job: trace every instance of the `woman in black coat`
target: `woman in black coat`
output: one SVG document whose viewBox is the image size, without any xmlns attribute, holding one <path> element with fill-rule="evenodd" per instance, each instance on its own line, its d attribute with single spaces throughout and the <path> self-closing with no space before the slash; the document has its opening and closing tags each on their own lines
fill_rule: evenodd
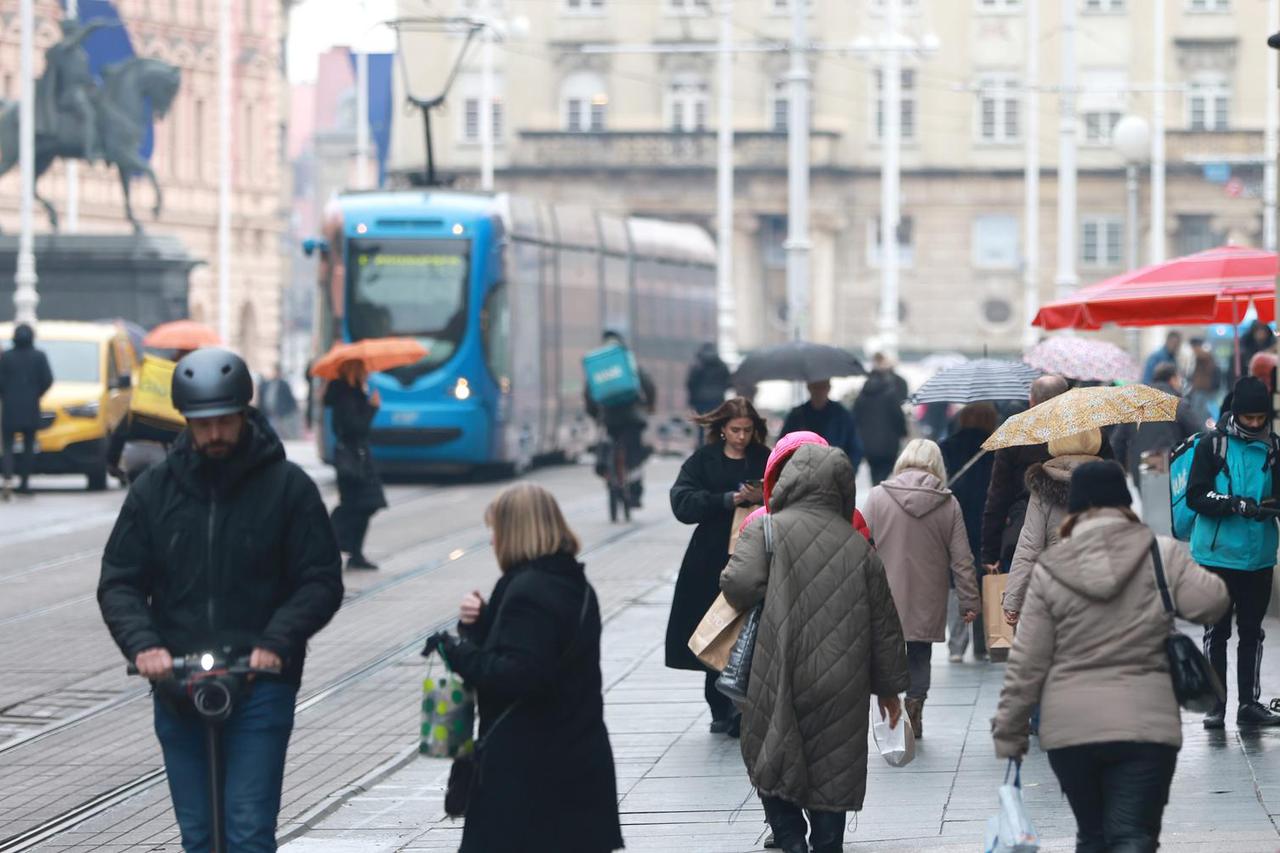
<svg viewBox="0 0 1280 853">
<path fill-rule="evenodd" d="M 374 465 L 369 446 L 370 425 L 380 405 L 379 394 L 365 395 L 366 372 L 360 362 L 352 362 L 343 366 L 339 379 L 330 382 L 324 395 L 324 405 L 330 408 L 336 440 L 333 461 L 337 476 L 339 503 L 332 512 L 332 520 L 341 550 L 349 554 L 347 569 L 378 569 L 363 553 L 363 545 L 372 515 L 387 505 L 380 478 Z"/>
<path fill-rule="evenodd" d="M 766 424 L 749 401 L 737 397 L 695 420 L 707 433 L 707 443 L 686 460 L 670 493 L 671 506 L 678 521 L 697 525 L 684 556 L 676 584 L 666 635 L 665 666 L 705 673 L 704 694 L 712 715 L 711 732 L 736 735 L 738 717 L 731 701 L 714 687 L 718 674 L 704 666 L 688 648 L 688 640 L 719 593 L 719 574 L 728 562 L 730 537 L 736 509 L 763 505 L 761 482 L 770 450 L 765 446 Z"/>
<path fill-rule="evenodd" d="M 600 661 L 601 618 L 597 598 L 576 556 L 580 547 L 551 494 L 535 484 L 521 483 L 504 491 L 486 513 L 502 575 L 486 603 L 477 591 L 464 598 L 460 613 L 461 641 L 440 635 L 440 647 L 454 671 L 477 690 L 482 747 L 478 772 L 480 782 L 468 805 L 460 853 L 602 853 L 622 848 L 613 757 L 604 718 Z"/>
<path fill-rule="evenodd" d="M 990 403 L 967 404 L 957 415 L 952 433 L 940 445 L 951 489 L 960 505 L 970 547 L 974 555 L 980 589 L 983 565 L 977 558 L 981 553 L 982 518 L 991 481 L 994 458 L 993 454 L 982 452 L 981 446 L 995 430 L 998 417 L 997 409 Z M 985 630 L 980 611 L 971 628 L 963 624 L 955 594 L 953 581 L 950 595 L 948 629 L 954 634 L 950 641 L 950 658 L 962 657 L 967 644 L 967 631 L 972 630 L 975 659 L 980 660 L 986 656 Z M 975 463 L 971 461 L 980 453 Z"/>
</svg>

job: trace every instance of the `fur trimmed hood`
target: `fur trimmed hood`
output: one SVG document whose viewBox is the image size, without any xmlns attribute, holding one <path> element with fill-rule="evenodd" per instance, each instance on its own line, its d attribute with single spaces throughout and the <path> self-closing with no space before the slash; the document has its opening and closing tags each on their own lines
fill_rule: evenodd
<svg viewBox="0 0 1280 853">
<path fill-rule="evenodd" d="M 1070 481 L 1072 474 L 1076 468 L 1089 462 L 1099 461 L 1100 457 L 1088 455 L 1071 455 L 1053 458 L 1043 463 L 1037 463 L 1029 466 L 1025 475 L 1025 485 L 1030 492 L 1053 505 L 1065 507 L 1069 504 Z"/>
</svg>

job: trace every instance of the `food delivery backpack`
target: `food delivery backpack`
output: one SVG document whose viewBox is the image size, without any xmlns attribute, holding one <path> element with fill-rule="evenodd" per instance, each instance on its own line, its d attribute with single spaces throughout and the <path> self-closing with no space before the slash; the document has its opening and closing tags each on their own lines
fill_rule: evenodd
<svg viewBox="0 0 1280 853">
<path fill-rule="evenodd" d="M 629 406 L 640 399 L 642 391 L 639 373 L 632 353 L 623 347 L 611 344 L 587 353 L 583 360 L 588 386 L 588 392 L 592 400 L 603 407 Z"/>
</svg>

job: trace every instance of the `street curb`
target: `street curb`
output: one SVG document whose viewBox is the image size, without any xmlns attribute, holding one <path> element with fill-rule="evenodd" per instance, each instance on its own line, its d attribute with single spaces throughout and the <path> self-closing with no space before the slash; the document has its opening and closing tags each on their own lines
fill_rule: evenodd
<svg viewBox="0 0 1280 853">
<path fill-rule="evenodd" d="M 292 821 L 293 827 L 280 835 L 277 844 L 282 845 L 303 835 L 354 797 L 366 792 L 385 779 L 412 762 L 420 753 L 417 745 L 406 749 L 351 783 L 331 794 L 324 800 Z"/>
</svg>

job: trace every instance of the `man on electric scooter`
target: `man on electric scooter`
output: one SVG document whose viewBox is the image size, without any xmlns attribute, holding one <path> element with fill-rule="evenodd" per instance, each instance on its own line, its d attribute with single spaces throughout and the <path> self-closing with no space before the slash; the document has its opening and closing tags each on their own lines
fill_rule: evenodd
<svg viewBox="0 0 1280 853">
<path fill-rule="evenodd" d="M 170 689 L 174 657 L 207 652 L 249 656 L 250 669 L 276 671 L 248 682 L 221 730 L 226 842 L 233 851 L 274 851 L 284 765 L 308 639 L 329 621 L 342 601 L 341 556 L 318 488 L 302 469 L 286 460 L 283 446 L 262 415 L 249 406 L 254 386 L 245 362 L 229 351 L 205 347 L 186 356 L 175 367 L 171 398 L 188 423 L 164 462 L 147 470 L 130 489 L 104 552 L 98 594 L 102 615 L 116 643 L 141 674 L 157 683 L 154 716 L 184 850 L 209 851 L 213 834 L 204 725 L 183 693 Z"/>
</svg>

